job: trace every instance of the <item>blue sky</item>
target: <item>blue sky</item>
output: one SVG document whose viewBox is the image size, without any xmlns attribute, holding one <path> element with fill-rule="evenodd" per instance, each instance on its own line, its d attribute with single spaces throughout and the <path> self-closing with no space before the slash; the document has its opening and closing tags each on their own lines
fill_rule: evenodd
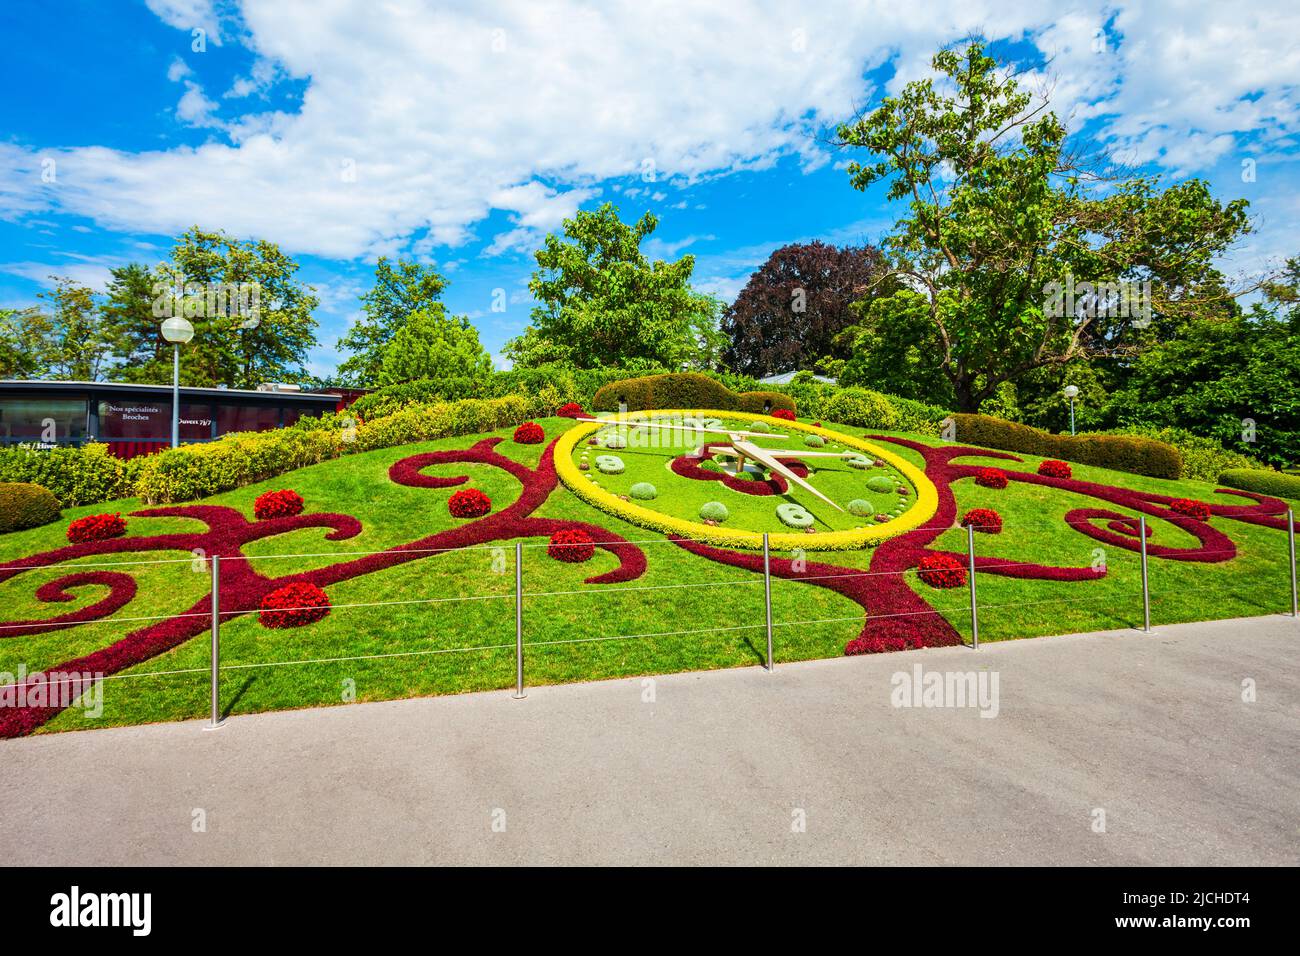
<svg viewBox="0 0 1300 956">
<path fill-rule="evenodd" d="M 1300 209 L 1296 130 L 1300 119 L 1300 17 L 1285 4 L 1044 3 L 929 2 L 922 17 L 896 3 L 825 3 L 801 9 L 777 2 L 588 4 L 569 2 L 388 3 L 365 3 L 180 0 L 53 0 L 0 6 L 0 83 L 0 305 L 30 305 L 53 273 L 100 285 L 113 265 L 164 259 L 171 238 L 191 224 L 274 240 L 297 259 L 321 298 L 320 339 L 311 367 L 323 375 L 338 362 L 332 344 L 354 318 L 378 254 L 410 256 L 434 264 L 449 276 L 448 305 L 473 319 L 493 354 L 528 322 L 531 250 L 572 211 L 612 199 L 628 221 L 651 209 L 662 222 L 647 251 L 655 257 L 697 256 L 696 285 L 730 299 L 774 247 L 803 239 L 855 244 L 878 238 L 897 215 L 879 194 L 851 190 L 839 154 L 819 138 L 832 123 L 924 72 L 936 47 L 981 31 L 1030 70 L 1029 81 L 1051 83 L 1057 112 L 1127 163 L 1170 179 L 1203 176 L 1220 196 L 1250 198 L 1258 230 L 1224 266 L 1251 271 L 1300 251 L 1294 227 Z M 506 292 L 505 312 L 490 311 L 496 289 Z"/>
</svg>

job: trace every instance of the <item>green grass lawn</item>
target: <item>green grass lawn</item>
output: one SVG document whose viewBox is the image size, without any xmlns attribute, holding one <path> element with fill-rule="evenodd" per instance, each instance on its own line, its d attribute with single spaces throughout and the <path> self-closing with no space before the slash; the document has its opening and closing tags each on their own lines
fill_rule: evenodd
<svg viewBox="0 0 1300 956">
<path fill-rule="evenodd" d="M 253 617 L 231 619 L 221 626 L 223 710 L 237 713 L 511 687 L 514 680 L 514 541 L 493 547 L 433 556 L 328 588 L 335 609 L 325 620 L 299 629 L 267 630 Z M 641 544 L 649 560 L 646 575 L 625 584 L 587 586 L 582 579 L 615 566 L 615 559 L 601 550 L 586 564 L 569 565 L 547 557 L 544 538 L 524 540 L 525 634 L 529 685 L 760 664 L 765 647 L 762 576 L 692 555 L 653 532 L 604 515 L 559 486 L 535 515 L 597 523 Z M 449 516 L 445 501 L 454 490 L 398 486 L 386 478 L 390 464 L 413 453 L 470 446 L 474 436 L 353 455 L 209 499 L 252 515 L 252 501 L 263 491 L 291 487 L 304 496 L 308 510 L 354 514 L 365 526 L 360 536 L 327 542 L 323 528 L 298 531 L 249 545 L 244 552 L 270 575 L 330 564 L 350 553 L 385 549 L 464 522 Z M 25 573 L 0 585 L 0 618 L 15 620 L 62 614 L 102 598 L 102 586 L 81 587 L 71 604 L 45 605 L 33 597 L 38 581 L 78 566 L 135 560 L 166 563 L 122 565 L 140 584 L 136 599 L 104 621 L 0 641 L 0 672 L 35 671 L 101 647 L 139 626 L 138 618 L 177 614 L 208 593 L 208 575 L 184 554 L 147 554 L 85 560 Z M 1155 624 L 1274 613 L 1289 605 L 1285 533 L 1215 517 L 1212 523 L 1238 543 L 1239 556 L 1222 565 L 1152 559 L 1150 575 Z M 1138 558 L 1122 548 L 1104 548 L 1108 575 L 1099 581 L 1058 583 L 978 576 L 982 641 L 1136 626 L 1141 620 Z M 1062 517 L 1074 506 L 1125 508 L 1017 481 L 999 492 L 962 480 L 954 486 L 960 512 L 976 506 L 995 507 L 1004 517 L 1004 533 L 976 536 L 979 553 L 1052 564 L 1087 565 L 1098 559 L 1099 542 L 1064 527 Z M 46 725 L 46 731 L 201 717 L 208 709 L 208 637 L 203 635 L 105 682 L 103 716 L 92 720 L 73 707 Z M 863 625 L 859 605 L 826 589 L 774 579 L 775 647 L 778 662 L 837 656 Z M 135 510 L 137 501 L 70 509 L 56 525 L 0 536 L 0 562 L 61 546 L 68 521 L 86 514 Z M 1216 501 L 1213 485 L 1190 481 L 1170 482 L 1075 465 L 1077 479 Z M 426 468 L 427 474 L 466 474 L 502 508 L 520 489 L 511 476 L 487 466 L 454 464 Z M 932 590 L 907 572 L 913 587 L 962 632 L 969 634 L 968 592 Z M 194 528 L 189 519 L 131 518 L 131 536 Z M 532 466 L 545 446 L 514 445 L 505 429 L 498 451 Z M 873 551 L 809 555 L 815 559 L 865 571 Z M 1152 543 L 1189 545 L 1189 536 L 1157 520 Z M 934 546 L 964 551 L 965 532 L 954 528 Z M 549 441 L 573 424 L 565 419 L 542 420 Z M 891 445 L 890 449 L 920 466 L 920 455 Z M 766 514 L 780 499 L 756 498 Z M 847 479 L 862 483 L 865 474 L 845 471 Z M 863 430 L 826 424 L 856 436 Z M 728 492 L 728 507 L 745 496 Z"/>
</svg>

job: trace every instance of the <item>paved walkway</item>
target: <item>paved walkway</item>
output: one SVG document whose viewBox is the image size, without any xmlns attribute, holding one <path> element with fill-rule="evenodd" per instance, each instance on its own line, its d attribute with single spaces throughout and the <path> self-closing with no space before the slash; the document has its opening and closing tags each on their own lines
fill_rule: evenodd
<svg viewBox="0 0 1300 956">
<path fill-rule="evenodd" d="M 1297 864 L 1300 853 L 1300 622 L 1279 617 L 1163 627 L 1151 636 L 1125 631 L 785 665 L 771 675 L 754 668 L 532 689 L 524 702 L 500 692 L 240 717 L 209 733 L 200 722 L 62 734 L 0 743 L 0 858 L 7 864 L 607 863 L 612 864 Z M 997 674 L 997 717 L 983 719 L 978 708 L 903 708 L 891 706 L 892 674 L 925 671 Z M 1242 681 L 1255 681 L 1256 702 L 1242 702 Z"/>
</svg>

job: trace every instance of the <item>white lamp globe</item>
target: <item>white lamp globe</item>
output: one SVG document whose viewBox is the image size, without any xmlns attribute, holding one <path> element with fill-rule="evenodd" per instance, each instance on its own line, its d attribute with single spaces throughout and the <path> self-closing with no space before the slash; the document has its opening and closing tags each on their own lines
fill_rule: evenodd
<svg viewBox="0 0 1300 956">
<path fill-rule="evenodd" d="M 1063 389 L 1065 397 L 1072 399 L 1078 395 L 1079 389 L 1073 385 L 1068 385 Z"/>
<path fill-rule="evenodd" d="M 194 328 L 189 321 L 181 317 L 173 317 L 165 320 L 161 325 L 161 331 L 164 338 L 169 342 L 176 344 L 186 344 L 193 338 Z"/>
</svg>

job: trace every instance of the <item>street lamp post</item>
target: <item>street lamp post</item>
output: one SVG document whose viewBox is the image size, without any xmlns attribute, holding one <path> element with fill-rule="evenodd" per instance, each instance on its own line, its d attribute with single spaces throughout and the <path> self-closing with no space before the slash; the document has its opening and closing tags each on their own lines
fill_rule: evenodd
<svg viewBox="0 0 1300 956">
<path fill-rule="evenodd" d="M 160 327 L 164 339 L 173 344 L 174 355 L 172 430 L 171 447 L 176 448 L 179 444 L 179 375 L 180 365 L 179 350 L 181 345 L 190 342 L 195 330 L 190 322 L 180 317 L 173 317 L 165 320 Z"/>
<path fill-rule="evenodd" d="M 1075 433 L 1075 399 L 1078 394 L 1078 388 L 1073 385 L 1067 385 L 1063 391 L 1065 396 L 1069 399 L 1070 407 L 1070 428 L 1072 437 Z"/>
</svg>

